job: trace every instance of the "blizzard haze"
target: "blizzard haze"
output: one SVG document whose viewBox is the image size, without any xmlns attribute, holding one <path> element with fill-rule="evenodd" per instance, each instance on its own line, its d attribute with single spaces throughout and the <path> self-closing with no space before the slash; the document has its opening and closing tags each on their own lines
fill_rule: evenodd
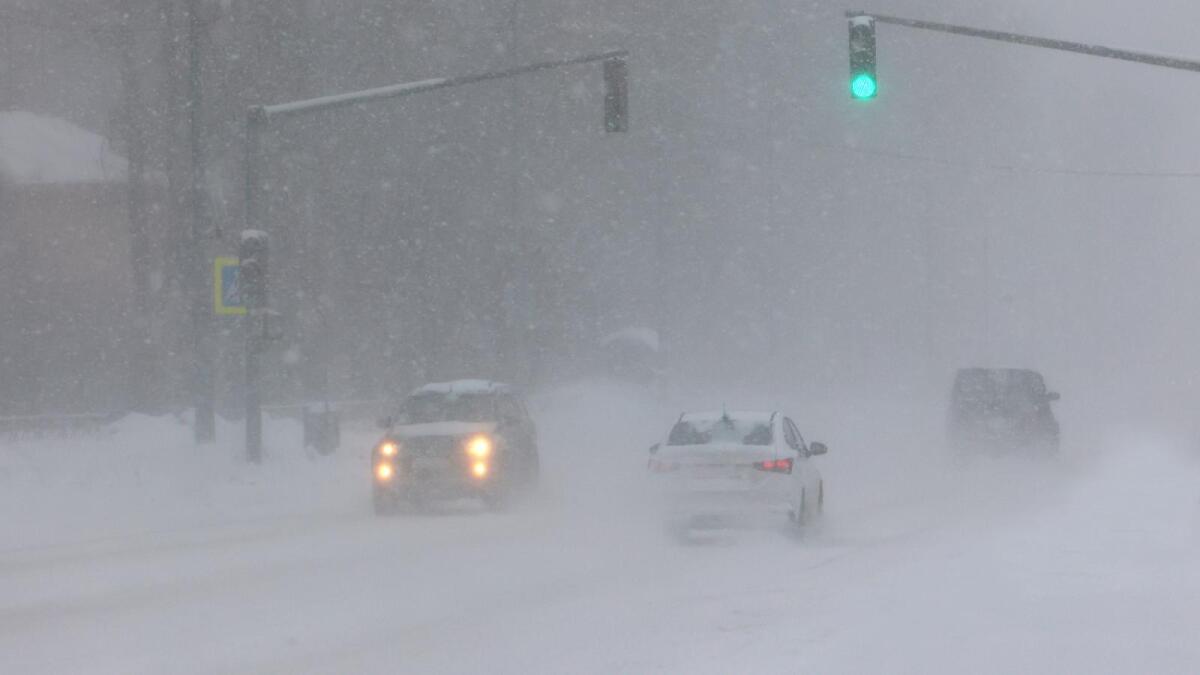
<svg viewBox="0 0 1200 675">
<path fill-rule="evenodd" d="M 402 2 L 379 0 L 0 0 L 0 287 L 0 648 L 0 673 L 1200 673 L 1200 355 L 1200 307 L 1195 302 L 1199 166 L 1193 151 L 1200 80 L 1195 73 L 878 24 L 878 98 L 850 100 L 845 5 L 813 0 Z M 381 418 L 421 384 L 468 379 L 511 383 L 537 429 L 538 486 L 502 508 L 453 497 L 377 515 L 372 492 Z M 757 518 L 746 528 L 674 527 L 666 480 L 647 463 L 682 411 L 776 410 L 830 453 L 796 460 L 821 473 L 823 514 L 799 529 L 785 517 Z M 1194 3 L 878 0 L 868 11 L 1200 60 Z M 1061 400 L 1037 399 L 1059 426 L 1058 452 L 965 452 L 955 443 L 954 373 L 964 367 L 1036 369 Z M 606 134 L 602 65 L 578 64 L 266 122 L 249 156 L 248 109 L 421 80 L 480 74 L 620 49 L 628 51 L 629 131 Z M 257 353 L 263 425 L 262 461 L 247 455 L 247 335 L 258 335 L 250 318 L 214 313 L 213 265 L 237 255 L 247 228 L 269 235 L 268 333 Z M 306 443 L 302 417 L 328 408 L 340 419 L 339 447 L 325 453 Z M 202 438 L 210 405 L 214 438 Z"/>
</svg>

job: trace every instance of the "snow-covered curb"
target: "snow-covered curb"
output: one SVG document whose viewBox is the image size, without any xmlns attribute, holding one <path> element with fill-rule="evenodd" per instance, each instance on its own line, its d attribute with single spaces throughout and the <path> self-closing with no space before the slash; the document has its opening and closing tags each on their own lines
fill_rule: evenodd
<svg viewBox="0 0 1200 675">
<path fill-rule="evenodd" d="M 152 417 L 132 414 L 94 437 L 10 441 L 0 445 L 0 507 L 7 515 L 0 530 L 5 549 L 124 534 L 273 516 L 359 509 L 364 454 L 371 431 L 346 432 L 340 452 L 324 458 L 302 448 L 300 423 L 289 419 L 265 419 L 268 459 L 260 466 L 250 465 L 243 459 L 240 424 L 220 423 L 216 444 L 195 445 L 187 420 L 172 416 Z"/>
</svg>

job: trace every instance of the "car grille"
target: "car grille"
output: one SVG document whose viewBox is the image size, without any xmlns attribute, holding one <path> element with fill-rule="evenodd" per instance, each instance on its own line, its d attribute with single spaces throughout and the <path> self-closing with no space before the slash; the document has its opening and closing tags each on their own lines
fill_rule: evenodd
<svg viewBox="0 0 1200 675">
<path fill-rule="evenodd" d="M 404 445 L 408 454 L 415 458 L 453 457 L 462 446 L 462 439 L 455 437 L 433 436 L 431 437 L 418 437 L 405 440 Z"/>
</svg>

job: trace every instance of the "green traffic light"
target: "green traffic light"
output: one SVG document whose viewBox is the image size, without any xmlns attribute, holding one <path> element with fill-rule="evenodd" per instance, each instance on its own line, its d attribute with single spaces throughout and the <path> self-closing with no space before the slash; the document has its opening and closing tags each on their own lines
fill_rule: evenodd
<svg viewBox="0 0 1200 675">
<path fill-rule="evenodd" d="M 867 99 L 875 97 L 878 89 L 876 79 L 868 73 L 859 73 L 851 80 L 851 92 L 855 99 Z"/>
</svg>

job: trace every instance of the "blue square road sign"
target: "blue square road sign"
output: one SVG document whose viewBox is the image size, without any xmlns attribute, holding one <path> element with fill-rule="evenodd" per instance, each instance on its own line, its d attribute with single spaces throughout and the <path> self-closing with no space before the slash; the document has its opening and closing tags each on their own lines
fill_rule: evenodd
<svg viewBox="0 0 1200 675">
<path fill-rule="evenodd" d="M 218 315 L 244 315 L 248 312 L 241 299 L 239 282 L 240 260 L 235 257 L 215 257 L 214 262 L 214 312 Z"/>
</svg>

